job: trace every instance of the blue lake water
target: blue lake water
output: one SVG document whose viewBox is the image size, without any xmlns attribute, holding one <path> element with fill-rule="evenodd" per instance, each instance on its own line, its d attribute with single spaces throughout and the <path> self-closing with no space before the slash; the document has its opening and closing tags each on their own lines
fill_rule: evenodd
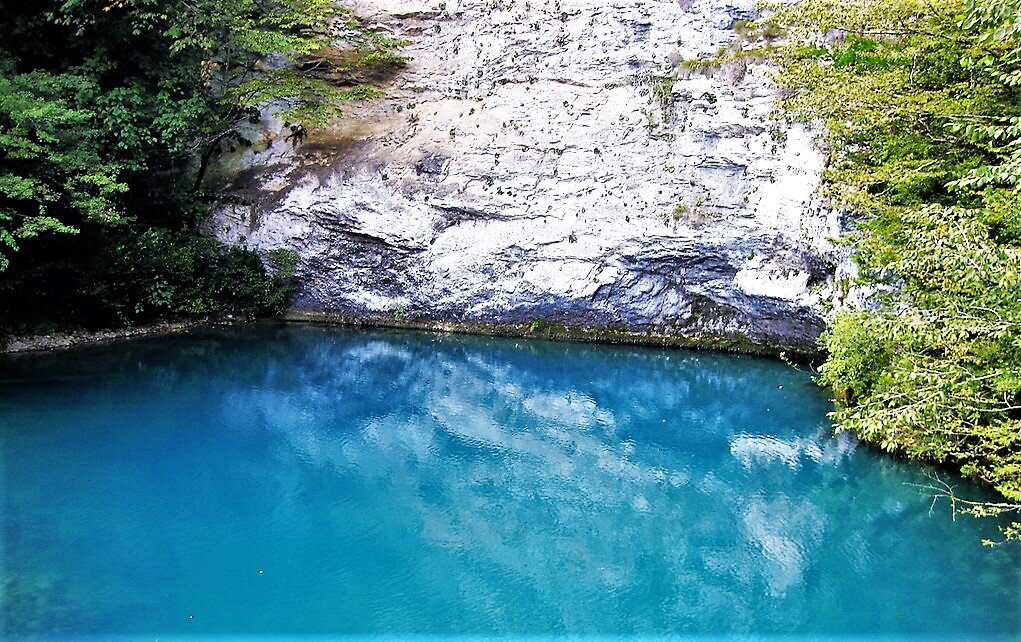
<svg viewBox="0 0 1021 642">
<path fill-rule="evenodd" d="M 4 637 L 172 639 L 337 636 L 402 639 L 416 637 L 776 639 L 1021 639 L 1021 547 L 983 548 L 978 540 L 997 535 L 994 521 L 952 516 L 923 489 L 930 470 L 880 455 L 846 438 L 830 437 L 827 398 L 804 373 L 770 360 L 689 352 L 258 324 L 0 361 L 0 621 Z M 952 477 L 960 493 L 982 497 L 984 491 Z"/>
</svg>

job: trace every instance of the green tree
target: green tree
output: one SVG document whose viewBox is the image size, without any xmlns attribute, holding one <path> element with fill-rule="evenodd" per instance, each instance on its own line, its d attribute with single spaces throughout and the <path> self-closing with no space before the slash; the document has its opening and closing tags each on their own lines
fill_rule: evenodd
<svg viewBox="0 0 1021 642">
<path fill-rule="evenodd" d="M 1021 3 L 1017 0 L 846 0 L 805 0 L 795 5 L 774 5 L 764 20 L 742 25 L 740 45 L 703 64 L 727 64 L 748 56 L 777 62 L 776 80 L 789 90 L 781 109 L 787 117 L 823 124 L 828 152 L 827 191 L 834 206 L 855 212 L 853 240 L 863 284 L 881 287 L 878 310 L 839 314 L 822 339 L 829 356 L 820 379 L 834 391 L 840 406 L 833 416 L 839 429 L 852 431 L 887 450 L 924 460 L 946 463 L 993 486 L 1006 501 L 987 505 L 954 497 L 955 505 L 985 515 L 1021 510 L 1021 130 Z M 1021 538 L 1021 526 L 1017 523 L 1004 527 L 1006 538 Z"/>
<path fill-rule="evenodd" d="M 998 2 L 971 0 L 966 3 L 965 14 L 959 23 L 962 29 L 976 36 L 982 50 L 971 56 L 962 57 L 961 64 L 967 68 L 978 68 L 1005 88 L 1014 89 L 1021 87 L 1021 0 L 999 0 Z M 953 186 L 964 189 L 997 186 L 1021 187 L 1021 117 L 1005 114 L 1001 116 L 979 118 L 957 125 L 954 131 L 964 134 L 972 143 L 985 145 L 998 161 L 994 164 L 975 168 L 964 177 L 953 182 Z"/>
<path fill-rule="evenodd" d="M 83 223 L 113 224 L 121 220 L 120 199 L 128 186 L 120 180 L 121 167 L 103 153 L 103 138 L 95 133 L 95 112 L 77 106 L 75 96 L 95 93 L 96 87 L 88 78 L 72 74 L 53 75 L 45 72 L 11 73 L 13 63 L 0 57 L 0 250 L 15 251 L 23 240 L 49 233 L 77 233 Z M 0 251 L 0 271 L 8 267 L 9 259 Z"/>
<path fill-rule="evenodd" d="M 395 51 L 401 44 L 326 0 L 49 0 L 48 5 L 0 2 L 0 328 L 44 322 L 106 324 L 166 315 L 270 311 L 281 308 L 274 288 L 290 280 L 230 250 L 216 251 L 193 235 L 206 207 L 200 187 L 207 169 L 219 152 L 249 143 L 242 134 L 245 125 L 268 114 L 287 119 L 296 145 L 311 128 L 326 125 L 345 101 L 380 95 L 369 81 L 386 77 L 406 61 Z M 238 289 L 251 299 L 246 305 L 222 286 L 227 274 L 261 285 Z"/>
<path fill-rule="evenodd" d="M 156 139 L 171 152 L 197 158 L 194 187 L 199 189 L 210 161 L 225 147 L 248 144 L 238 126 L 259 119 L 266 110 L 290 122 L 293 139 L 300 141 L 309 128 L 323 126 L 340 113 L 341 102 L 383 95 L 377 88 L 356 82 L 356 71 L 385 66 L 396 69 L 407 61 L 394 50 L 404 44 L 368 27 L 330 0 L 104 0 L 67 0 L 53 16 L 56 21 L 101 40 L 117 33 L 120 38 L 155 39 L 164 58 L 153 67 L 162 74 L 144 83 L 157 89 L 155 104 L 146 104 L 145 96 L 132 87 L 120 87 L 116 108 L 106 114 L 126 148 Z M 140 137 L 136 131 L 122 127 L 126 117 L 148 116 L 157 133 Z M 329 52 L 347 52 L 346 68 L 339 75 Z M 108 23 L 115 22 L 119 27 L 111 30 Z"/>
</svg>

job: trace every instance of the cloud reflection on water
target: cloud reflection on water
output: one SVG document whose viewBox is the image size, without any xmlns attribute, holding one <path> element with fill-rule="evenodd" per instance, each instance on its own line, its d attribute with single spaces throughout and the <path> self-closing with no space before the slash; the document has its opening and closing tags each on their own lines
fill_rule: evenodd
<svg viewBox="0 0 1021 642">
<path fill-rule="evenodd" d="M 48 382 L 14 420 L 27 423 L 52 410 L 52 439 L 34 442 L 34 432 L 23 432 L 25 451 L 6 463 L 22 479 L 43 479 L 60 487 L 62 511 L 51 515 L 27 492 L 9 496 L 19 512 L 38 511 L 41 542 L 52 532 L 64 533 L 94 557 L 85 561 L 108 591 L 87 604 L 110 624 L 133 613 L 149 619 L 200 603 L 207 632 L 352 632 L 389 634 L 591 634 L 614 635 L 810 633 L 832 635 L 992 630 L 1014 634 L 1010 621 L 975 618 L 988 608 L 1020 615 L 1010 552 L 977 553 L 978 525 L 929 510 L 929 502 L 909 483 L 924 479 L 924 470 L 868 452 L 848 437 L 830 438 L 825 397 L 803 374 L 772 361 L 694 353 L 411 334 L 262 328 L 127 346 L 38 359 L 25 372 Z M 146 578 L 166 585 L 173 609 L 135 585 L 139 577 L 117 568 L 120 559 L 143 553 Z M 27 561 L 83 594 L 92 589 L 86 573 L 68 575 L 53 555 Z M 81 440 L 74 457 L 52 468 L 48 440 Z M 54 380 L 79 371 L 93 373 L 53 395 Z M 112 533 L 94 528 L 97 516 L 118 527 Z M 132 604 L 127 613 L 109 614 L 110 603 Z M 251 576 L 252 563 L 268 570 L 265 576 Z M 969 586 L 947 600 L 948 587 Z M 120 632 L 113 623 L 96 630 Z"/>
<path fill-rule="evenodd" d="M 876 559 L 867 532 L 874 507 L 845 500 L 876 485 L 904 497 L 903 479 L 885 480 L 881 465 L 849 480 L 847 459 L 857 450 L 853 439 L 829 437 L 821 395 L 798 373 L 753 358 L 721 371 L 718 356 L 555 346 L 480 342 L 439 339 L 423 346 L 414 341 L 370 339 L 323 344 L 300 370 L 310 385 L 281 386 L 270 377 L 256 390 L 234 390 L 225 415 L 240 417 L 255 411 L 302 460 L 384 482 L 403 523 L 438 547 L 469 552 L 474 561 L 460 570 L 476 591 L 497 596 L 501 577 L 524 583 L 560 610 L 556 617 L 566 625 L 582 621 L 586 610 L 614 595 L 625 600 L 650 588 L 642 569 L 653 559 L 666 563 L 659 579 L 672 597 L 643 605 L 649 612 L 630 613 L 636 624 L 660 620 L 704 624 L 725 614 L 729 630 L 813 628 L 812 603 L 838 597 L 833 578 L 817 577 L 805 585 L 824 546 L 836 546 L 860 560 Z M 747 600 L 758 593 L 787 604 L 769 623 Z M 318 418 L 329 418 L 314 442 L 306 434 Z M 472 565 L 498 565 L 501 573 L 475 573 Z M 369 405 L 377 412 L 351 414 L 349 408 Z M 835 481 L 842 489 L 828 496 L 824 488 Z M 426 498 L 419 491 L 423 482 L 435 487 Z M 389 408 L 387 398 L 401 399 Z"/>
</svg>

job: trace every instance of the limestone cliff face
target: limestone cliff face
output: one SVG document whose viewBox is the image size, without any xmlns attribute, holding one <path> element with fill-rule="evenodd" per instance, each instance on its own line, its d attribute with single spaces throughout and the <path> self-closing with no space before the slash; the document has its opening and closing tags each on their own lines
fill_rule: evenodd
<svg viewBox="0 0 1021 642">
<path fill-rule="evenodd" d="M 315 134 L 295 150 L 279 133 L 281 123 L 265 123 L 265 142 L 225 160 L 220 173 L 235 177 L 226 201 L 209 224 L 218 237 L 264 249 L 287 247 L 300 254 L 298 309 L 369 315 L 407 315 L 449 320 L 517 322 L 538 319 L 580 325 L 604 325 L 694 336 L 740 336 L 772 346 L 806 347 L 818 334 L 833 261 L 828 239 L 839 230 L 815 197 L 823 161 L 809 130 L 771 120 L 777 94 L 762 67 L 730 67 L 708 75 L 682 70 L 681 60 L 712 53 L 732 42 L 735 21 L 753 16 L 754 0 L 410 0 L 359 0 L 354 9 L 410 40 L 411 65 L 393 79 L 388 98 L 350 107 L 332 131 Z"/>
</svg>

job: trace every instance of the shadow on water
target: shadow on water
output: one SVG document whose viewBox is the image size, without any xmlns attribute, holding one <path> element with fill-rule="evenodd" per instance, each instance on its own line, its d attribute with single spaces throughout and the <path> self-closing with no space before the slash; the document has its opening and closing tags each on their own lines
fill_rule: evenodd
<svg viewBox="0 0 1021 642">
<path fill-rule="evenodd" d="M 829 437 L 827 398 L 806 376 L 777 362 L 749 357 L 500 339 L 267 325 L 196 333 L 10 360 L 0 365 L 0 445 L 2 449 L 2 625 L 6 635 L 49 634 L 241 635 L 256 634 L 602 636 L 743 635 L 1015 637 L 1021 635 L 1021 557 L 1016 547 L 988 550 L 977 542 L 996 528 L 992 522 L 952 518 L 913 484 L 925 484 L 927 470 L 858 448 L 853 439 Z"/>
</svg>

